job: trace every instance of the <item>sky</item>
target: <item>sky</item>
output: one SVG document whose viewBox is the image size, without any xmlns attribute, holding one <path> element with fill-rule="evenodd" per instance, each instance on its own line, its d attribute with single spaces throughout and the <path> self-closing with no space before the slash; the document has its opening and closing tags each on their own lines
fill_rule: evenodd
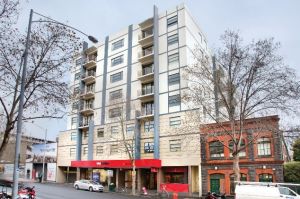
<svg viewBox="0 0 300 199">
<path fill-rule="evenodd" d="M 176 0 L 96 0 L 22 0 L 21 15 L 19 19 L 19 27 L 25 31 L 28 23 L 29 13 L 30 9 L 59 21 L 77 28 L 88 34 L 96 37 L 99 41 L 103 41 L 106 36 L 119 31 L 131 24 L 136 24 L 152 16 L 153 14 L 153 5 L 157 5 L 160 13 L 173 8 L 177 5 L 184 3 L 188 8 L 207 38 L 209 47 L 214 49 L 220 46 L 219 36 L 226 30 L 238 30 L 246 42 L 256 39 L 260 39 L 274 37 L 276 41 L 280 42 L 282 46 L 279 53 L 284 57 L 285 63 L 296 70 L 300 76 L 300 1 L 298 0 L 239 0 L 186 0 L 184 1 Z M 27 134 L 43 139 L 45 130 L 47 129 L 49 139 L 54 140 L 59 132 L 66 129 L 66 118 L 59 120 L 43 120 L 37 121 L 32 125 L 26 125 Z"/>
</svg>

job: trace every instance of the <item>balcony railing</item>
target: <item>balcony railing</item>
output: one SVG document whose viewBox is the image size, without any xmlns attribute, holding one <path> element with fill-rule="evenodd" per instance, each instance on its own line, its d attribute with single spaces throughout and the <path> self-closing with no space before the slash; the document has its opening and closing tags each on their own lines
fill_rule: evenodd
<svg viewBox="0 0 300 199">
<path fill-rule="evenodd" d="M 141 117 L 142 116 L 154 115 L 154 108 L 148 108 L 142 107 L 141 113 Z"/>
<path fill-rule="evenodd" d="M 142 95 L 147 95 L 155 93 L 154 92 L 154 86 L 150 86 L 152 87 L 146 87 L 148 88 L 143 87 L 142 90 Z"/>
<path fill-rule="evenodd" d="M 84 79 L 88 77 L 95 77 L 95 73 L 96 74 L 94 70 L 90 70 L 90 71 L 85 72 L 87 73 L 82 74 L 82 79 Z"/>
<path fill-rule="evenodd" d="M 92 103 L 83 103 L 81 105 L 80 103 L 80 108 L 81 112 L 83 110 L 89 110 L 94 108 L 94 104 Z"/>
<path fill-rule="evenodd" d="M 142 54 L 142 56 L 145 56 L 153 54 L 153 47 L 148 47 L 150 48 L 143 49 Z"/>
<path fill-rule="evenodd" d="M 142 39 L 146 38 L 153 35 L 153 29 L 151 28 L 152 29 L 143 30 L 142 33 Z"/>
</svg>

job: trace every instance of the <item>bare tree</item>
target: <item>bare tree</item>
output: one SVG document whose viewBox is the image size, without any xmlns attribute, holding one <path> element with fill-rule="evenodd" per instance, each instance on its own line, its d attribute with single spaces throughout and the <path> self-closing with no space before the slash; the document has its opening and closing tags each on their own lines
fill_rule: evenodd
<svg viewBox="0 0 300 199">
<path fill-rule="evenodd" d="M 30 120 L 38 118 L 61 118 L 64 114 L 65 107 L 69 98 L 69 89 L 64 77 L 65 73 L 69 71 L 69 66 L 73 59 L 73 55 L 78 51 L 80 46 L 79 39 L 74 32 L 60 25 L 56 25 L 51 23 L 33 23 L 30 41 L 30 47 L 28 57 L 28 63 L 25 86 L 24 114 L 22 120 Z M 1 36 L 0 43 L 0 112 L 3 113 L 5 125 L 3 135 L 3 139 L 0 140 L 0 154 L 1 154 L 18 119 L 18 105 L 20 98 L 19 89 L 20 91 L 20 84 L 21 64 L 25 47 L 25 37 L 16 29 L 12 28 L 6 31 L 0 31 Z M 3 20 L 11 20 L 10 16 L 14 17 L 18 15 L 17 10 L 13 7 L 11 13 L 6 14 Z M 14 1 L 3 0 L 1 3 L 14 2 Z M 0 7 L 0 11 L 6 8 Z M 2 7 L 8 4 L 1 4 Z"/>
<path fill-rule="evenodd" d="M 264 116 L 280 112 L 294 113 L 299 110 L 300 86 L 298 79 L 294 71 L 283 63 L 282 57 L 277 54 L 280 44 L 275 42 L 273 38 L 254 41 L 248 44 L 243 43 L 239 33 L 232 31 L 226 31 L 221 37 L 223 47 L 216 52 L 215 58 L 203 55 L 201 49 L 196 49 L 194 52 L 196 62 L 186 68 L 187 75 L 189 83 L 189 90 L 183 98 L 187 102 L 191 103 L 202 109 L 208 117 L 222 127 L 222 122 L 227 120 L 230 124 L 230 130 L 223 131 L 232 138 L 233 146 L 232 150 L 234 175 L 236 180 L 240 180 L 239 157 L 239 153 L 244 149 L 241 145 L 244 135 L 244 124 L 245 120 L 251 117 Z"/>
</svg>

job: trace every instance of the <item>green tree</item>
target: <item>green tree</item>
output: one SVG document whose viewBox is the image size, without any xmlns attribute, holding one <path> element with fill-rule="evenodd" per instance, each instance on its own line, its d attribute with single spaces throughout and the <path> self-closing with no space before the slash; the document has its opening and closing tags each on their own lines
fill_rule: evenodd
<svg viewBox="0 0 300 199">
<path fill-rule="evenodd" d="M 290 163 L 285 163 L 284 168 L 284 181 L 287 182 L 296 183 L 300 183 L 300 162 L 288 162 Z"/>
<path fill-rule="evenodd" d="M 300 138 L 299 138 L 294 142 L 293 147 L 293 157 L 294 161 L 300 161 Z"/>
</svg>

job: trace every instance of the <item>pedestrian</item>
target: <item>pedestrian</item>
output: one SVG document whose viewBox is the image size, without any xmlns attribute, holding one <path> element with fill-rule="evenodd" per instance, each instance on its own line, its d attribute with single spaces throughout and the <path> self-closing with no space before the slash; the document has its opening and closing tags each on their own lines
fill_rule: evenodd
<svg viewBox="0 0 300 199">
<path fill-rule="evenodd" d="M 41 172 L 39 172 L 39 178 L 38 176 L 39 179 L 40 184 L 42 181 L 43 173 Z"/>
</svg>

